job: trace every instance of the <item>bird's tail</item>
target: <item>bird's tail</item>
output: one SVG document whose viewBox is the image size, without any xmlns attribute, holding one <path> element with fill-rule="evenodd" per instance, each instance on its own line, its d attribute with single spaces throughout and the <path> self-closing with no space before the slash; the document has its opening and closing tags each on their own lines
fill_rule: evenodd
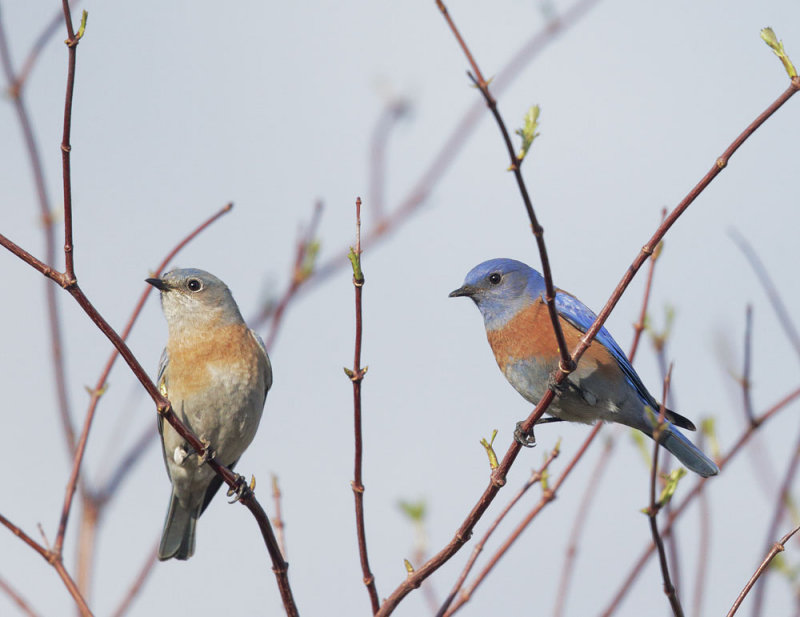
<svg viewBox="0 0 800 617">
<path fill-rule="evenodd" d="M 174 557 L 180 560 L 185 560 L 193 555 L 195 546 L 195 531 L 197 519 L 200 513 L 198 508 L 187 508 L 181 504 L 173 491 L 171 498 L 158 552 L 158 558 L 163 561 Z"/>
<path fill-rule="evenodd" d="M 699 449 L 675 427 L 671 423 L 667 422 L 659 440 L 661 445 L 676 457 L 687 468 L 703 477 L 707 477 L 717 475 L 720 471 L 717 465 Z"/>
</svg>

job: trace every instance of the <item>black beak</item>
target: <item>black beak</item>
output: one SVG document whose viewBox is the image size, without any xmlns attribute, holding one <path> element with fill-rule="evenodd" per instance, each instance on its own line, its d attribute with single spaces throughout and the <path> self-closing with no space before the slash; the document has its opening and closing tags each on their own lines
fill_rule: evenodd
<svg viewBox="0 0 800 617">
<path fill-rule="evenodd" d="M 464 296 L 471 297 L 477 290 L 473 286 L 465 284 L 461 287 L 449 293 L 449 297 L 460 297 Z"/>
<path fill-rule="evenodd" d="M 169 288 L 163 280 L 159 278 L 146 278 L 145 281 L 161 291 L 165 291 L 169 289 Z"/>
</svg>

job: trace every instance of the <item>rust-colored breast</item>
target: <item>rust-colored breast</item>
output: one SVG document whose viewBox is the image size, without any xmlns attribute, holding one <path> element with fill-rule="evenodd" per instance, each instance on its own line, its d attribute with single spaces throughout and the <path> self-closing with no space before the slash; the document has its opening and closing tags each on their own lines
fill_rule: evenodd
<svg viewBox="0 0 800 617">
<path fill-rule="evenodd" d="M 248 379 L 258 371 L 258 353 L 257 345 L 245 324 L 235 324 L 209 329 L 202 338 L 170 340 L 167 346 L 169 361 L 167 376 L 170 397 L 187 397 L 205 390 L 212 385 L 212 373 L 218 373 L 221 367 L 229 371 L 231 380 Z"/>
</svg>

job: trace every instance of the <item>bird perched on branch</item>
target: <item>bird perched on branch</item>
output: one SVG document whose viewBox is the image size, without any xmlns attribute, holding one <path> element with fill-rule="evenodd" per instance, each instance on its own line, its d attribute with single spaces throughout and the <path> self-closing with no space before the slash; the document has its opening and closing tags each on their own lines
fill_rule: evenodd
<svg viewBox="0 0 800 617">
<path fill-rule="evenodd" d="M 158 553 L 159 560 L 174 558 L 186 561 L 194 552 L 196 522 L 222 484 L 222 480 L 205 462 L 209 455 L 228 468 L 232 468 L 252 441 L 258 427 L 267 393 L 272 383 L 271 366 L 264 344 L 255 332 L 248 328 L 227 286 L 210 273 L 196 269 L 176 269 L 158 278 L 147 278 L 147 282 L 160 290 L 162 308 L 168 325 L 168 340 L 160 361 L 158 380 L 159 389 L 171 402 L 174 412 L 207 447 L 207 455 L 199 456 L 191 447 L 161 416 L 158 420 L 166 466 L 172 485 L 172 493 Z"/>
<path fill-rule="evenodd" d="M 545 282 L 540 273 L 521 262 L 503 258 L 483 262 L 468 272 L 463 286 L 450 293 L 450 297 L 466 296 L 473 300 L 483 316 L 488 339 L 499 367 L 509 382 L 526 400 L 535 405 L 549 388 L 555 388 L 557 395 L 546 411 L 557 419 L 591 424 L 597 421 L 616 422 L 638 429 L 652 438 L 658 423 L 659 405 L 645 387 L 623 352 L 605 328 L 601 329 L 578 363 L 577 368 L 557 387 L 552 380 L 553 373 L 558 369 L 560 357 L 555 335 L 545 300 Z M 668 409 L 665 424 L 659 434 L 659 442 L 688 468 L 705 478 L 720 473 L 717 466 L 675 427 L 696 430 L 692 421 Z M 568 348 L 574 347 L 596 319 L 596 315 L 570 293 L 556 290 L 555 305 Z"/>
</svg>

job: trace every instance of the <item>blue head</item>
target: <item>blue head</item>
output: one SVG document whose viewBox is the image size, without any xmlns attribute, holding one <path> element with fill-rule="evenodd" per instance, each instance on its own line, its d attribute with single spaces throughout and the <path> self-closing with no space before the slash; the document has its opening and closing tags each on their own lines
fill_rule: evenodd
<svg viewBox="0 0 800 617">
<path fill-rule="evenodd" d="M 463 285 L 449 294 L 450 297 L 468 296 L 473 300 L 483 315 L 486 329 L 490 331 L 502 327 L 520 311 L 528 306 L 545 291 L 544 280 L 540 273 L 521 262 L 506 258 L 499 258 L 486 261 L 473 268 L 467 275 Z"/>
</svg>

